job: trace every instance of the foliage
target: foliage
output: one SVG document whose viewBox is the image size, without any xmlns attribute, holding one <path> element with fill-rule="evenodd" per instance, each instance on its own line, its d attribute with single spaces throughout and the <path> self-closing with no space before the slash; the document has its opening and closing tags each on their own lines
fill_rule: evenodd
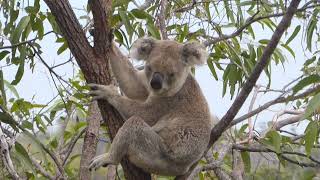
<svg viewBox="0 0 320 180">
<path fill-rule="evenodd" d="M 27 2 L 19 0 L 0 0 L 0 66 L 0 124 L 6 136 L 13 141 L 10 153 L 18 174 L 29 179 L 46 179 L 44 171 L 53 176 L 58 175 L 57 163 L 52 156 L 56 156 L 66 175 L 71 179 L 77 179 L 81 155 L 82 134 L 87 125 L 86 121 L 89 99 L 85 94 L 87 90 L 84 78 L 77 66 L 73 66 L 76 75 L 66 78 L 59 74 L 56 69 L 75 63 L 74 58 L 69 51 L 68 44 L 60 31 L 55 18 L 43 3 L 38 0 Z M 314 167 L 320 167 L 319 147 L 320 65 L 320 59 L 318 47 L 319 33 L 318 15 L 320 8 L 316 1 L 309 1 L 300 6 L 290 27 L 271 57 L 271 61 L 264 70 L 264 76 L 267 82 L 257 86 L 261 97 L 270 93 L 280 93 L 272 103 L 257 113 L 252 114 L 259 120 L 258 113 L 275 104 L 284 104 L 288 111 L 277 111 L 268 126 L 255 135 L 249 120 L 245 125 L 232 127 L 232 142 L 229 138 L 228 144 L 244 143 L 246 148 L 238 150 L 235 146 L 232 151 L 241 151 L 241 161 L 244 165 L 243 170 L 247 179 L 262 179 L 269 177 L 293 178 L 296 174 L 303 179 L 310 179 L 316 175 Z M 168 1 L 164 11 L 161 11 L 161 4 L 165 0 L 153 1 L 147 8 L 141 8 L 141 2 L 126 0 L 114 0 L 112 7 L 111 25 L 114 29 L 115 40 L 121 48 L 128 50 L 133 42 L 139 37 L 150 36 L 161 40 L 164 31 L 169 38 L 182 43 L 193 40 L 202 41 L 210 53 L 207 64 L 213 77 L 207 77 L 222 82 L 223 88 L 215 92 L 232 99 L 237 95 L 247 78 L 252 72 L 268 43 L 270 38 L 283 14 L 287 9 L 289 1 L 280 0 L 212 1 L 182 0 Z M 21 96 L 20 84 L 28 71 L 33 72 L 35 68 L 43 64 L 54 85 L 56 95 L 47 102 L 36 102 Z M 286 63 L 292 63 L 293 59 L 304 62 L 301 68 L 300 77 L 292 77 L 293 81 L 287 84 L 283 84 L 283 88 L 272 89 L 272 83 L 278 80 L 272 78 L 272 71 L 275 66 L 282 65 L 285 71 Z M 53 45 L 58 50 L 53 55 L 58 59 L 65 59 L 67 54 L 71 55 L 61 64 L 50 66 L 43 50 L 49 44 L 43 44 L 44 38 L 52 35 L 55 41 Z M 92 37 L 89 31 L 92 27 L 93 20 L 90 7 L 84 1 L 81 10 L 77 14 L 84 31 L 91 42 Z M 228 174 L 233 170 L 233 154 L 228 154 L 219 161 L 218 155 L 223 153 L 218 151 L 210 156 L 216 161 L 220 162 L 222 171 Z M 275 128 L 279 123 L 278 117 L 297 118 L 285 125 L 297 124 L 299 131 L 295 132 Z M 200 179 L 215 179 L 217 174 L 207 171 L 198 173 Z M 263 158 L 266 153 L 274 154 L 276 161 L 270 162 L 278 168 L 266 166 L 269 162 Z M 297 54 L 296 47 L 302 45 L 304 56 Z M 14 79 L 10 81 L 6 73 L 14 74 Z M 165 29 L 160 28 L 161 20 L 166 24 Z M 257 144 L 260 154 L 252 150 Z M 207 165 L 213 163 L 207 159 L 203 164 Z M 43 166 L 44 173 L 36 166 Z M 10 177 L 9 172 L 4 172 L 5 176 Z M 157 179 L 168 179 L 163 176 Z M 163 20 L 160 12 L 164 12 Z M 263 106 L 265 102 L 258 105 Z M 258 162 L 259 158 L 264 160 Z"/>
</svg>

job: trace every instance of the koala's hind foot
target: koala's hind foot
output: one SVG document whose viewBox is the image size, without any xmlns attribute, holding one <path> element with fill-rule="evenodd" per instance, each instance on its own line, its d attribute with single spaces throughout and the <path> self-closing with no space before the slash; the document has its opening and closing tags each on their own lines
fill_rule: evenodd
<svg viewBox="0 0 320 180">
<path fill-rule="evenodd" d="M 102 166 L 102 167 L 106 167 L 110 164 L 114 164 L 109 160 L 109 154 L 107 153 L 100 155 L 93 158 L 90 163 L 89 168 L 90 171 L 95 170 Z"/>
</svg>

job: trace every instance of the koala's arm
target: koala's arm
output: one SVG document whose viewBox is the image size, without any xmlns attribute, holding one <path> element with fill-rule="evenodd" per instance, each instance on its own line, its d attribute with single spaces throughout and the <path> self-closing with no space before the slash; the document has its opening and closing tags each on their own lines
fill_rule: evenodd
<svg viewBox="0 0 320 180">
<path fill-rule="evenodd" d="M 150 124 L 154 124 L 159 118 L 161 114 L 164 114 L 160 104 L 153 104 L 152 107 L 149 103 L 131 99 L 125 96 L 121 96 L 118 92 L 117 87 L 116 87 L 112 85 L 104 86 L 106 85 L 92 84 L 88 84 L 89 87 L 91 87 L 91 91 L 89 93 L 92 97 L 93 95 L 93 100 L 103 99 L 108 101 L 114 108 L 116 108 L 125 119 L 128 119 L 133 116 L 136 115 L 148 121 L 147 123 Z"/>
<path fill-rule="evenodd" d="M 135 99 L 143 101 L 148 97 L 148 92 L 146 88 L 143 83 L 142 76 L 141 72 L 140 72 L 134 68 L 132 64 L 129 62 L 128 58 L 123 55 L 117 47 L 113 43 L 112 52 L 111 54 L 110 52 L 110 62 L 112 69 L 113 72 L 118 82 L 121 89 L 126 96 L 131 99 Z"/>
</svg>

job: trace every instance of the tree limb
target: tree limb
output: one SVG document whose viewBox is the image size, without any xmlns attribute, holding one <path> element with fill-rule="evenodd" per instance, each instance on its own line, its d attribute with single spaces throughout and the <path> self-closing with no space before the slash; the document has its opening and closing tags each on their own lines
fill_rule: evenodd
<svg viewBox="0 0 320 180">
<path fill-rule="evenodd" d="M 251 74 L 244 84 L 239 94 L 227 112 L 223 117 L 212 130 L 209 143 L 208 148 L 210 148 L 228 127 L 242 106 L 250 93 L 252 89 L 255 85 L 261 73 L 265 67 L 269 62 L 271 56 L 279 42 L 284 32 L 289 26 L 299 4 L 301 0 L 292 0 L 289 7 L 287 13 L 283 17 L 272 36 L 270 41 L 264 50 L 262 55 L 259 61 L 258 61 Z"/>
<path fill-rule="evenodd" d="M 280 121 L 277 121 L 273 126 L 273 127 L 275 130 L 279 130 L 283 127 L 287 125 L 295 123 L 301 120 L 304 114 L 304 113 L 290 117 L 287 118 Z"/>
</svg>

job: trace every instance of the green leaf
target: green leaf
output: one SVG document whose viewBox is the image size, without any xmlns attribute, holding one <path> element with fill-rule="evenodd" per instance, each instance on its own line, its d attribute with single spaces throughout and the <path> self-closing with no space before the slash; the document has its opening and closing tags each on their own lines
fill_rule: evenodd
<svg viewBox="0 0 320 180">
<path fill-rule="evenodd" d="M 33 168 L 34 167 L 30 158 L 27 151 L 26 150 L 20 143 L 16 142 L 15 145 L 15 149 L 23 159 L 25 163 L 26 162 L 28 167 L 30 167 L 33 171 L 34 175 L 35 173 L 35 172 Z"/>
<path fill-rule="evenodd" d="M 14 44 L 18 43 L 20 38 L 23 31 L 27 26 L 30 20 L 30 17 L 29 16 L 25 16 L 23 17 L 22 17 L 17 26 L 12 34 L 11 43 Z"/>
<path fill-rule="evenodd" d="M 17 122 L 12 118 L 10 114 L 4 112 L 0 112 L 0 122 L 2 122 L 8 124 L 13 128 L 16 130 L 18 130 L 16 126 L 17 126 Z"/>
<path fill-rule="evenodd" d="M 290 51 L 290 53 L 295 59 L 295 54 L 293 50 L 286 44 L 281 44 L 281 46 L 285 48 L 289 53 Z"/>
<path fill-rule="evenodd" d="M 6 50 L 5 50 L 1 52 L 0 53 L 0 60 L 1 60 L 6 57 L 6 54 L 7 56 L 10 52 Z"/>
<path fill-rule="evenodd" d="M 134 30 L 129 20 L 129 18 L 126 12 L 126 11 L 119 10 L 119 14 L 123 23 L 124 23 L 125 27 L 126 30 L 129 36 L 129 38 L 130 40 L 133 34 Z"/>
<path fill-rule="evenodd" d="M 208 18 L 208 22 L 211 22 L 212 16 L 211 18 L 210 7 L 210 2 L 205 2 L 204 5 L 204 9 L 205 7 L 206 14 Z"/>
<path fill-rule="evenodd" d="M 3 102 L 3 104 L 2 104 L 5 109 L 7 108 L 7 101 L 6 94 L 4 88 L 4 81 L 3 72 L 0 68 L 0 89 L 1 95 Z"/>
<path fill-rule="evenodd" d="M 26 46 L 20 46 L 20 51 L 19 64 L 20 62 L 19 67 L 14 80 L 10 83 L 13 85 L 17 85 L 20 81 L 21 80 L 24 73 L 24 69 L 26 54 Z"/>
<path fill-rule="evenodd" d="M 19 98 L 19 95 L 15 87 L 8 82 L 9 81 L 4 80 L 4 84 L 13 94 L 13 96 L 14 94 L 16 98 Z"/>
<path fill-rule="evenodd" d="M 305 87 L 311 84 L 316 83 L 320 81 L 320 76 L 318 75 L 311 75 L 301 80 L 292 88 L 293 90 L 293 94 L 295 94 L 299 91 L 303 89 Z"/>
<path fill-rule="evenodd" d="M 292 34 L 288 39 L 285 44 L 286 45 L 288 45 L 296 36 L 299 32 L 301 28 L 301 27 L 299 24 L 294 30 Z"/>
<path fill-rule="evenodd" d="M 316 111 L 319 109 L 320 105 L 320 93 L 319 93 L 315 95 L 309 102 L 305 111 L 305 113 L 303 119 L 305 119 L 309 117 L 311 115 Z"/>
<path fill-rule="evenodd" d="M 54 137 L 49 143 L 50 146 L 54 149 L 56 149 L 58 145 L 58 141 L 57 138 Z"/>
<path fill-rule="evenodd" d="M 65 51 L 68 47 L 68 46 L 67 42 L 64 42 L 61 47 L 60 46 L 58 50 L 57 51 L 58 56 L 59 55 Z"/>
<path fill-rule="evenodd" d="M 56 21 L 54 16 L 53 16 L 51 12 L 47 12 L 47 18 L 52 27 L 52 30 L 56 33 L 60 34 L 60 30 L 58 25 Z"/>
<path fill-rule="evenodd" d="M 260 42 L 259 43 L 263 44 L 267 44 L 271 41 L 267 39 L 262 39 L 258 41 Z"/>
<path fill-rule="evenodd" d="M 132 9 L 131 12 L 136 18 L 141 19 L 145 19 L 149 16 L 148 13 L 145 12 L 145 11 L 138 9 Z"/>
<path fill-rule="evenodd" d="M 153 23 L 148 23 L 147 26 L 147 28 L 151 35 L 157 39 L 161 39 L 159 31 L 154 25 Z"/>
<path fill-rule="evenodd" d="M 316 56 L 313 56 L 313 57 L 307 60 L 306 61 L 304 64 L 304 66 L 307 66 L 311 64 L 316 60 Z"/>
<path fill-rule="evenodd" d="M 210 70 L 216 81 L 217 79 L 218 81 L 218 77 L 214 67 L 212 59 L 210 59 L 212 58 L 208 59 L 207 63 Z"/>
<path fill-rule="evenodd" d="M 250 173 L 251 169 L 251 163 L 250 156 L 249 152 L 243 151 L 241 153 L 241 157 L 243 161 L 245 168 L 246 173 Z"/>
<path fill-rule="evenodd" d="M 22 122 L 22 127 L 30 130 L 33 130 L 33 124 L 27 120 L 26 120 Z"/>
<path fill-rule="evenodd" d="M 238 132 L 238 134 L 240 134 L 244 133 L 247 128 L 248 128 L 248 124 L 243 124 L 245 125 L 242 125 Z"/>
<path fill-rule="evenodd" d="M 312 50 L 312 43 L 313 43 L 315 42 L 312 42 L 313 34 L 313 33 L 317 26 L 317 14 L 319 13 L 319 9 L 315 9 L 313 12 L 313 14 L 307 26 L 306 37 L 307 45 L 307 49 Z"/>
<path fill-rule="evenodd" d="M 270 131 L 266 134 L 266 138 L 264 139 L 263 143 L 269 147 L 267 148 L 269 148 L 274 151 L 278 154 L 281 152 L 281 145 L 282 139 L 281 135 L 276 131 L 272 130 Z"/>
<path fill-rule="evenodd" d="M 307 155 L 310 156 L 311 152 L 312 149 L 314 144 L 316 141 L 318 133 L 318 125 L 316 121 L 310 121 L 310 122 L 307 127 L 306 126 L 304 141 L 305 139 L 305 150 Z"/>
</svg>

